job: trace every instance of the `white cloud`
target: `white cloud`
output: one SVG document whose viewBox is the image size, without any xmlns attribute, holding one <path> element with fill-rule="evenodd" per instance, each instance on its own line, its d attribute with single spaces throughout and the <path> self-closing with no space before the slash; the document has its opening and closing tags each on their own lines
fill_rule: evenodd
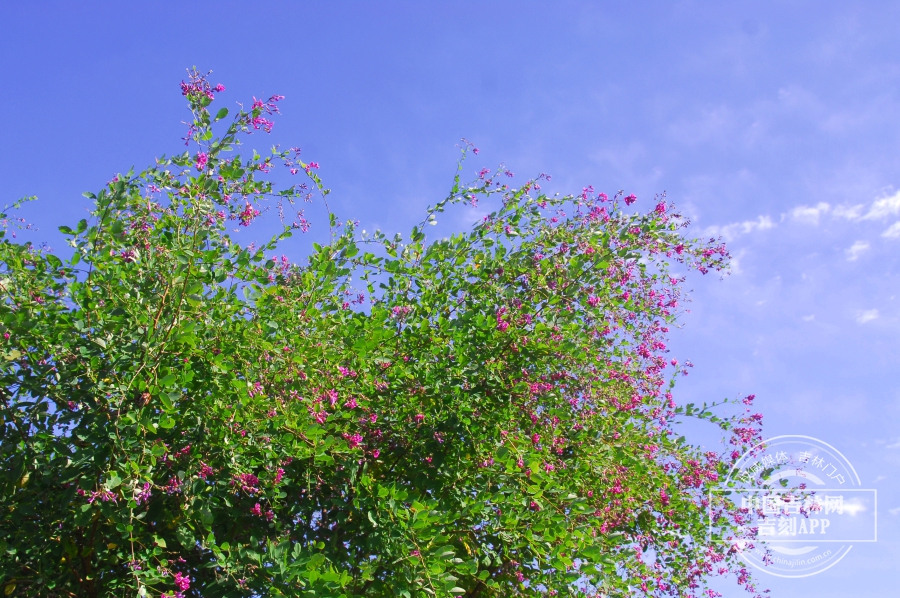
<svg viewBox="0 0 900 598">
<path fill-rule="evenodd" d="M 833 216 L 850 220 L 858 220 L 861 216 L 864 208 L 864 204 L 851 205 L 853 206 L 843 205 L 836 206 L 832 212 Z"/>
<path fill-rule="evenodd" d="M 812 321 L 815 319 L 815 315 L 813 314 L 809 314 L 811 315 L 802 316 L 802 320 L 808 322 Z"/>
<path fill-rule="evenodd" d="M 855 516 L 859 513 L 867 510 L 864 504 L 858 499 L 852 499 L 848 501 L 844 501 L 843 506 L 843 510 L 852 516 Z"/>
<path fill-rule="evenodd" d="M 745 256 L 747 252 L 745 249 L 741 249 L 740 251 L 733 255 L 730 261 L 730 273 L 733 275 L 739 275 L 743 273 L 741 266 L 743 257 Z"/>
<path fill-rule="evenodd" d="M 861 310 L 857 312 L 856 321 L 860 324 L 864 324 L 870 321 L 873 321 L 879 317 L 879 313 L 877 309 L 872 309 L 870 310 Z"/>
<path fill-rule="evenodd" d="M 866 214 L 862 219 L 880 219 L 900 213 L 900 190 L 894 195 L 874 201 Z"/>
<path fill-rule="evenodd" d="M 731 241 L 738 236 L 751 233 L 755 231 L 771 229 L 776 226 L 769 216 L 760 216 L 757 220 L 753 220 L 721 226 L 714 226 L 708 227 L 705 231 L 706 236 L 714 237 L 721 236 L 727 241 Z"/>
<path fill-rule="evenodd" d="M 840 219 L 853 222 L 862 222 L 868 220 L 877 220 L 900 214 L 900 190 L 893 195 L 874 200 L 869 204 L 845 204 L 833 206 L 823 201 L 813 205 L 801 205 L 789 210 L 787 214 L 782 214 L 781 222 L 787 217 L 794 222 L 814 226 L 819 225 L 824 216 L 830 214 L 832 219 Z M 716 225 L 705 228 L 704 235 L 712 237 L 719 236 L 729 242 L 740 236 L 776 227 L 777 223 L 768 216 L 760 216 L 756 219 L 724 225 Z M 845 250 L 848 261 L 854 261 L 871 248 L 871 243 L 860 240 Z M 900 220 L 883 231 L 881 236 L 885 238 L 900 238 Z"/>
<path fill-rule="evenodd" d="M 831 213 L 833 217 L 854 221 L 882 219 L 900 213 L 900 190 L 894 195 L 875 200 L 867 208 L 866 204 L 844 205 L 831 206 L 827 203 L 821 202 L 813 206 L 801 205 L 791 210 L 790 215 L 795 221 L 816 226 L 824 214 Z M 900 228 L 896 233 L 900 237 Z"/>
<path fill-rule="evenodd" d="M 813 206 L 800 206 L 795 208 L 790 212 L 793 219 L 806 224 L 818 225 L 820 216 L 830 210 L 830 205 L 827 203 L 821 202 Z"/>
<path fill-rule="evenodd" d="M 888 511 L 891 515 L 896 516 L 899 514 L 900 514 L 900 507 L 896 508 L 890 509 Z"/>
<path fill-rule="evenodd" d="M 897 441 L 897 442 L 890 445 L 888 445 L 884 448 L 891 449 L 895 449 L 900 448 L 900 440 Z"/>
<path fill-rule="evenodd" d="M 900 221 L 893 224 L 881 234 L 882 237 L 891 238 L 900 238 Z"/>
<path fill-rule="evenodd" d="M 870 244 L 865 241 L 861 241 L 857 240 L 859 241 L 854 242 L 852 246 L 845 251 L 848 261 L 855 261 L 865 252 L 870 249 Z"/>
</svg>

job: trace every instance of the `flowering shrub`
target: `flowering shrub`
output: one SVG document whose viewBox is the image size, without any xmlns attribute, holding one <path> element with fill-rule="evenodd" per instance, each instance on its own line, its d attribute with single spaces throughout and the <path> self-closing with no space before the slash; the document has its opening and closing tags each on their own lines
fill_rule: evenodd
<svg viewBox="0 0 900 598">
<path fill-rule="evenodd" d="M 696 414 L 731 431 L 735 454 L 758 439 L 758 416 L 722 420 L 708 411 L 676 408 L 670 386 L 684 366 L 666 356 L 666 334 L 678 314 L 684 272 L 722 270 L 729 258 L 724 246 L 683 237 L 684 222 L 662 198 L 645 215 L 622 212 L 638 198 L 597 194 L 590 188 L 569 198 L 540 194 L 544 175 L 517 188 L 507 186 L 509 171 L 482 171 L 472 184 L 457 183 L 406 240 L 365 234 L 331 216 L 331 243 L 315 245 L 305 265 L 268 257 L 292 232 L 309 228 L 298 203 L 328 191 L 297 149 L 247 157 L 234 153 L 241 134 L 272 130 L 279 95 L 240 110 L 226 126 L 224 107 L 213 116 L 209 106 L 223 89 L 196 72 L 181 86 L 193 115 L 185 141 L 196 150 L 117 177 L 95 195 L 91 219 L 63 228 L 74 250 L 70 260 L 4 236 L 0 246 L 0 377 L 0 460 L 0 583 L 8 595 L 75 596 L 307 596 L 715 595 L 703 589 L 709 575 L 732 573 L 753 592 L 734 547 L 707 542 L 707 510 L 720 528 L 739 538 L 741 513 L 728 501 L 709 505 L 707 495 L 736 457 L 702 451 L 672 434 L 673 417 Z M 498 208 L 467 232 L 428 243 L 422 229 L 446 208 L 493 201 Z M 251 225 L 274 199 L 284 226 L 264 247 L 242 246 L 228 235 L 229 227 Z M 269 173 L 278 166 L 309 181 L 277 191 Z"/>
</svg>

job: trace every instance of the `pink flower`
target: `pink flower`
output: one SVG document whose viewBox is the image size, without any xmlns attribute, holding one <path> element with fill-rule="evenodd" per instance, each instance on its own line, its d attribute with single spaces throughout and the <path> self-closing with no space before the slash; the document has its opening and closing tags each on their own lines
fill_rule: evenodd
<svg viewBox="0 0 900 598">
<path fill-rule="evenodd" d="M 176 476 L 172 476 L 169 481 L 164 488 L 167 494 L 176 494 L 182 491 L 182 484 L 180 479 Z"/>
<path fill-rule="evenodd" d="M 151 485 L 150 483 L 144 483 L 141 489 L 135 495 L 135 502 L 139 505 L 149 502 L 152 494 Z"/>
<path fill-rule="evenodd" d="M 208 157 L 206 153 L 201 152 L 197 155 L 196 162 L 196 166 L 197 170 L 202 170 L 206 165 L 208 161 Z"/>
<path fill-rule="evenodd" d="M 633 194 L 630 195 L 624 198 L 626 205 L 631 205 L 637 201 L 637 197 Z"/>
<path fill-rule="evenodd" d="M 259 483 L 257 476 L 247 473 L 249 474 L 242 474 L 235 476 L 233 483 L 238 483 L 241 487 L 241 489 L 251 494 L 257 491 Z"/>
<path fill-rule="evenodd" d="M 398 318 L 402 318 L 411 312 L 412 308 L 408 306 L 396 306 L 392 308 L 392 317 Z"/>
<path fill-rule="evenodd" d="M 102 502 L 108 502 L 110 501 L 116 503 L 117 501 L 117 496 L 111 492 L 104 490 L 92 492 L 88 500 L 88 503 L 92 503 L 99 498 Z"/>
<path fill-rule="evenodd" d="M 183 591 L 189 589 L 190 585 L 190 579 L 186 576 L 179 572 L 174 574 L 174 580 L 175 584 L 178 589 Z"/>
<path fill-rule="evenodd" d="M 262 516 L 261 505 L 257 502 L 254 507 L 250 510 L 250 513 L 256 516 Z"/>
<path fill-rule="evenodd" d="M 285 471 L 281 468 L 277 468 L 276 474 L 274 482 L 276 485 L 280 483 L 284 476 Z"/>
<path fill-rule="evenodd" d="M 221 92 L 225 91 L 225 87 L 223 84 L 219 83 L 214 88 L 216 92 Z"/>
<path fill-rule="evenodd" d="M 246 205 L 244 210 L 238 215 L 238 220 L 239 218 L 241 226 L 249 226 L 254 218 L 260 215 L 260 211 L 256 209 L 248 202 Z"/>
<path fill-rule="evenodd" d="M 415 421 L 420 424 L 424 421 L 425 417 L 423 413 L 419 413 L 415 415 Z"/>
<path fill-rule="evenodd" d="M 507 313 L 507 307 L 501 307 L 497 312 L 496 317 L 496 321 L 497 323 L 496 328 L 501 332 L 505 332 L 509 326 L 509 323 L 503 319 L 503 315 Z"/>
</svg>

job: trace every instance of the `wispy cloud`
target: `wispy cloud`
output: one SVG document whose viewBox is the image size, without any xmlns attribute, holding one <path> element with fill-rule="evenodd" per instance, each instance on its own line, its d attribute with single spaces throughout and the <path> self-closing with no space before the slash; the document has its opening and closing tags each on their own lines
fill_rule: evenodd
<svg viewBox="0 0 900 598">
<path fill-rule="evenodd" d="M 887 197 L 874 201 L 866 214 L 861 218 L 868 220 L 877 219 L 881 219 L 898 214 L 900 214 L 900 190 L 892 196 Z"/>
<path fill-rule="evenodd" d="M 861 310 L 857 312 L 856 319 L 857 323 L 862 324 L 878 319 L 879 315 L 879 311 L 876 309 L 872 309 L 868 310 Z"/>
<path fill-rule="evenodd" d="M 862 213 L 865 208 L 865 204 L 856 204 L 854 205 L 843 205 L 835 206 L 832 212 L 832 215 L 837 218 L 843 218 L 849 220 L 857 220 L 861 217 Z"/>
<path fill-rule="evenodd" d="M 821 215 L 830 211 L 830 205 L 824 202 L 820 202 L 814 206 L 799 206 L 793 209 L 790 214 L 793 219 L 799 222 L 812 225 L 818 225 Z"/>
<path fill-rule="evenodd" d="M 868 204 L 840 205 L 832 206 L 824 201 L 811 206 L 803 205 L 794 208 L 788 213 L 794 221 L 811 225 L 818 225 L 823 216 L 830 213 L 833 217 L 851 221 L 880 220 L 900 214 L 900 190 L 894 195 L 877 199 Z M 900 237 L 900 221 L 885 231 L 882 236 L 889 237 Z"/>
<path fill-rule="evenodd" d="M 893 224 L 887 229 L 883 232 L 881 236 L 888 238 L 900 238 L 900 221 Z"/>
<path fill-rule="evenodd" d="M 756 220 L 752 220 L 720 226 L 710 226 L 704 232 L 705 236 L 716 237 L 720 236 L 727 241 L 731 241 L 738 236 L 758 231 L 774 228 L 776 225 L 769 216 L 761 216 Z"/>
<path fill-rule="evenodd" d="M 834 205 L 824 202 L 819 202 L 813 205 L 798 205 L 782 215 L 778 221 L 767 215 L 758 216 L 755 220 L 748 220 L 722 225 L 711 225 L 702 232 L 705 237 L 720 237 L 729 243 L 739 237 L 775 228 L 781 224 L 792 222 L 800 225 L 817 226 L 826 218 L 859 223 L 887 218 L 900 213 L 900 190 L 892 195 L 873 200 L 868 203 Z M 872 241 L 859 239 L 843 250 L 846 260 L 850 262 L 858 261 L 861 257 L 872 250 Z M 855 320 L 861 325 L 880 318 L 877 308 L 856 311 Z M 881 232 L 881 237 L 888 239 L 900 238 L 900 220 Z M 735 255 L 733 263 L 733 273 L 741 274 L 741 255 Z M 803 321 L 811 321 L 813 316 L 805 316 Z"/>
<path fill-rule="evenodd" d="M 863 253 L 870 249 L 870 244 L 866 241 L 861 241 L 857 240 L 859 241 L 854 242 L 852 246 L 845 251 L 848 261 L 854 261 L 858 259 Z"/>
<path fill-rule="evenodd" d="M 860 499 L 852 499 L 843 503 L 843 510 L 851 516 L 855 516 L 859 513 L 867 510 L 865 506 Z"/>
</svg>

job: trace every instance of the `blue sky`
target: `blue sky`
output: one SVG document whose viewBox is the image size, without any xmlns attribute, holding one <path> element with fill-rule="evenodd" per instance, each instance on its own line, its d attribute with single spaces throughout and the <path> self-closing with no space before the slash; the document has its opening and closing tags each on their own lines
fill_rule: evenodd
<svg viewBox="0 0 900 598">
<path fill-rule="evenodd" d="M 337 213 L 388 232 L 405 231 L 448 190 L 461 136 L 472 140 L 482 151 L 466 168 L 503 163 L 520 175 L 553 174 L 553 191 L 577 191 L 590 184 L 609 193 L 623 188 L 648 202 L 662 190 L 692 218 L 696 235 L 722 234 L 737 259 L 732 277 L 692 279 L 695 292 L 683 328 L 673 335 L 673 351 L 697 365 L 678 387 L 679 400 L 708 401 L 755 392 L 769 434 L 813 435 L 839 448 L 855 466 L 865 486 L 879 490 L 879 541 L 855 547 L 838 567 L 802 581 L 759 576 L 776 596 L 889 595 L 895 587 L 889 574 L 900 556 L 900 321 L 900 52 L 897 37 L 900 3 L 870 2 L 361 2 L 5 3 L 0 21 L 1 202 L 33 194 L 41 199 L 23 212 L 53 245 L 57 225 L 77 221 L 88 207 L 80 192 L 97 189 L 116 172 L 149 164 L 157 154 L 180 151 L 186 113 L 177 87 L 187 66 L 196 65 L 227 86 L 226 103 L 283 93 L 282 112 L 271 137 L 253 136 L 247 146 L 300 145 L 306 159 L 319 162 Z M 301 256 L 303 239 L 287 250 Z M 447 226 L 466 226 L 465 215 Z"/>
</svg>

